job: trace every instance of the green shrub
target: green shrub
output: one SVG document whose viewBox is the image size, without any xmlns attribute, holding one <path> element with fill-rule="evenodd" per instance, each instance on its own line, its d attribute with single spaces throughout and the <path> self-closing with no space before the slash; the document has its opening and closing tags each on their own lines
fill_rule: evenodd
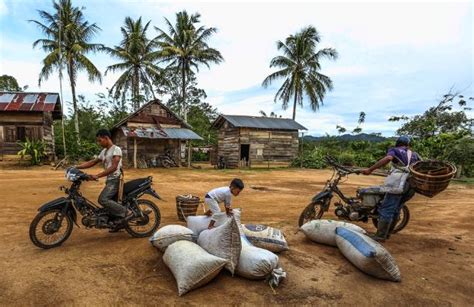
<svg viewBox="0 0 474 307">
<path fill-rule="evenodd" d="M 324 158 L 326 155 L 328 153 L 321 148 L 316 147 L 309 151 L 303 151 L 303 154 L 299 156 L 293 160 L 291 165 L 294 167 L 299 167 L 320 169 L 324 168 L 327 166 L 325 161 Z"/>
</svg>

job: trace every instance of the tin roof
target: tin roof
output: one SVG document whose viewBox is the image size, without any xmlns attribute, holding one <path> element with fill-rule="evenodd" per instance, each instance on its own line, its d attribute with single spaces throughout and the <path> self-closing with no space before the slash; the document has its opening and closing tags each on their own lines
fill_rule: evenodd
<svg viewBox="0 0 474 307">
<path fill-rule="evenodd" d="M 202 140 L 202 138 L 190 129 L 182 128 L 162 128 L 160 129 L 152 127 L 144 128 L 130 128 L 122 126 L 121 129 L 126 137 L 132 137 L 142 138 L 157 139 L 171 139 L 194 140 Z"/>
<path fill-rule="evenodd" d="M 223 121 L 228 121 L 231 125 L 235 127 L 252 128 L 262 129 L 281 130 L 307 130 L 306 128 L 295 121 L 291 119 L 283 118 L 259 117 L 253 116 L 231 115 L 220 115 L 212 125 L 213 128 L 218 128 L 225 122 Z"/>
<path fill-rule="evenodd" d="M 17 92 L 0 92 L 0 111 L 11 111 L 34 112 L 50 112 L 57 113 L 54 115 L 60 115 L 61 111 L 61 105 L 59 95 L 58 93 L 39 93 Z"/>
</svg>

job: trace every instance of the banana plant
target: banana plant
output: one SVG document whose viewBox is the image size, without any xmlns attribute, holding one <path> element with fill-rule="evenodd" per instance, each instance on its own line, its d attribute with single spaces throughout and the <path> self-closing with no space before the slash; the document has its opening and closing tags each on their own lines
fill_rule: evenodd
<svg viewBox="0 0 474 307">
<path fill-rule="evenodd" d="M 26 155 L 31 157 L 30 163 L 31 161 L 31 165 L 39 165 L 41 162 L 42 158 L 46 156 L 45 145 L 43 141 L 41 141 L 29 140 L 27 137 L 26 141 L 18 141 L 18 144 L 23 148 L 17 153 L 21 158 L 22 161 Z"/>
</svg>

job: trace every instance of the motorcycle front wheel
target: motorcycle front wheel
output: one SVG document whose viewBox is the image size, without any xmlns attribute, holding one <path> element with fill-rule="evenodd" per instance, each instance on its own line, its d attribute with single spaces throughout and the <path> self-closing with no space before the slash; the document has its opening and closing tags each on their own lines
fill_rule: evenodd
<svg viewBox="0 0 474 307">
<path fill-rule="evenodd" d="M 73 226 L 73 221 L 69 215 L 62 216 L 61 210 L 58 209 L 41 212 L 35 217 L 30 225 L 29 234 L 32 243 L 38 247 L 45 249 L 53 248 L 59 246 L 66 241 L 72 232 Z"/>
<path fill-rule="evenodd" d="M 125 229 L 131 236 L 139 238 L 151 236 L 156 230 L 159 226 L 161 221 L 161 216 L 159 208 L 151 201 L 146 199 L 137 199 L 137 205 L 141 212 L 142 212 L 143 216 L 134 218 L 129 221 L 125 227 Z"/>
<path fill-rule="evenodd" d="M 306 207 L 302 212 L 300 215 L 298 222 L 299 227 L 300 227 L 304 224 L 312 220 L 319 219 L 321 218 L 324 213 L 323 204 L 322 200 L 317 202 L 313 202 L 306 206 Z"/>
<path fill-rule="evenodd" d="M 405 204 L 401 209 L 400 213 L 399 218 L 395 227 L 392 232 L 392 234 L 396 233 L 404 229 L 407 225 L 410 219 L 410 213 L 408 208 Z M 377 228 L 378 224 L 378 218 L 372 218 L 373 223 L 376 228 Z"/>
</svg>

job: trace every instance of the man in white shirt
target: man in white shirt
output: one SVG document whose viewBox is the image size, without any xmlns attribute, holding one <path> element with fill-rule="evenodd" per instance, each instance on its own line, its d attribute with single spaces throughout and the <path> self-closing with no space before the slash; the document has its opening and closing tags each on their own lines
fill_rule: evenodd
<svg viewBox="0 0 474 307">
<path fill-rule="evenodd" d="M 84 163 L 78 166 L 77 169 L 86 169 L 94 166 L 100 162 L 102 162 L 105 170 L 96 175 L 91 175 L 91 180 L 96 180 L 102 177 L 107 177 L 105 187 L 101 193 L 98 200 L 99 204 L 106 208 L 110 214 L 118 218 L 122 218 L 126 217 L 127 209 L 116 201 L 114 199 L 119 190 L 120 182 L 120 177 L 122 173 L 122 152 L 120 148 L 112 143 L 111 134 L 107 129 L 102 129 L 97 132 L 96 137 L 97 142 L 103 149 L 98 158 Z"/>
<path fill-rule="evenodd" d="M 222 187 L 214 189 L 207 193 L 205 197 L 205 203 L 209 208 L 205 215 L 209 216 L 221 212 L 219 205 L 220 203 L 224 203 L 225 209 L 228 216 L 232 215 L 232 207 L 231 209 L 232 195 L 237 197 L 244 188 L 244 184 L 241 179 L 235 178 L 231 182 L 229 187 Z M 208 227 L 209 229 L 214 228 L 215 221 L 214 217 L 210 222 Z"/>
</svg>

